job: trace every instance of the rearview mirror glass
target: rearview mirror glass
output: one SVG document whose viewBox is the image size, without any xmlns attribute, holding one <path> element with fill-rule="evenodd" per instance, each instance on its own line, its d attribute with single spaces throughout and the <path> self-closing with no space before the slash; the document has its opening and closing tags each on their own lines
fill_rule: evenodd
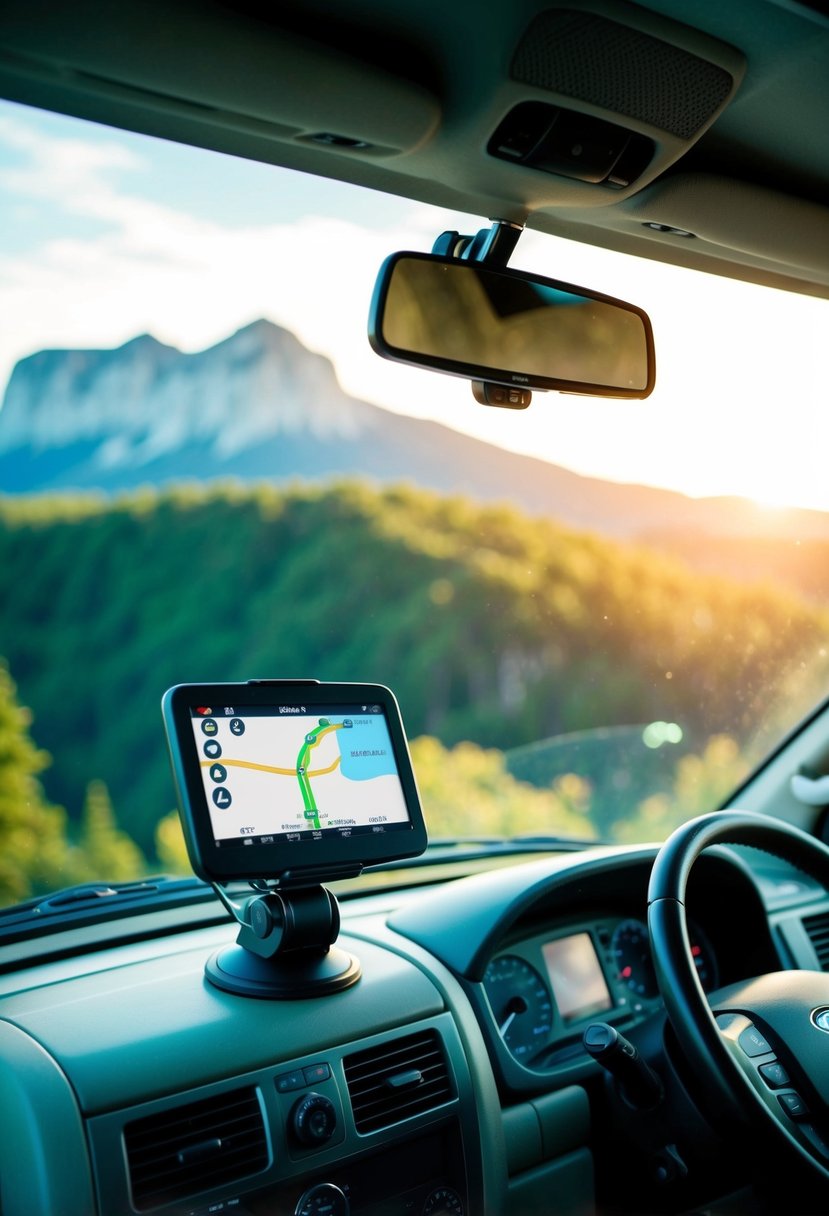
<svg viewBox="0 0 829 1216">
<path fill-rule="evenodd" d="M 382 266 L 374 291 L 369 322 L 369 339 L 374 350 L 383 357 L 469 378 L 537 389 L 552 389 L 603 396 L 645 398 L 651 393 L 656 377 L 651 323 L 644 311 L 630 304 L 582 288 L 514 270 L 434 255 L 404 252 L 391 255 Z"/>
</svg>

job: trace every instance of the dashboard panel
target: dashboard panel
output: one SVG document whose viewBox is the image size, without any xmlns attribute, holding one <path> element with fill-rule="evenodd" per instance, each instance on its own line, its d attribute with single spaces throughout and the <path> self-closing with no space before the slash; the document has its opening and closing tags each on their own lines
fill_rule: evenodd
<svg viewBox="0 0 829 1216">
<path fill-rule="evenodd" d="M 554 1192 L 559 1216 L 584 1216 L 597 1210 L 602 1182 L 613 1171 L 608 1144 L 638 1145 L 598 1132 L 605 1074 L 582 1048 L 582 1031 L 597 1018 L 633 1037 L 650 1033 L 658 1053 L 665 1053 L 664 1008 L 656 992 L 643 916 L 654 848 L 597 848 L 499 868 L 419 890 L 413 887 L 343 900 L 343 944 L 362 961 L 362 977 L 351 988 L 322 998 L 270 1001 L 223 992 L 205 981 L 205 962 L 236 933 L 232 923 L 209 923 L 183 932 L 176 911 L 131 920 L 124 940 L 106 945 L 94 935 L 39 943 L 51 956 L 23 967 L 0 949 L 0 1110 L 0 1179 L 4 1215 L 201 1216 L 220 1211 L 245 1216 L 470 1216 L 480 1213 L 514 1216 L 547 1211 Z M 823 893 L 799 893 L 799 906 L 770 911 L 751 872 L 736 853 L 701 858 L 689 896 L 692 956 L 704 987 L 716 986 L 787 965 L 810 966 L 802 905 L 812 912 Z M 684 1119 L 698 1120 L 666 1053 L 661 1077 L 680 1099 Z"/>
<path fill-rule="evenodd" d="M 0 1117 L 5 1133 L 0 1162 L 4 1214 L 30 1211 L 35 1184 L 42 1199 L 36 1210 L 55 1216 L 127 1216 L 131 1213 L 196 1216 L 225 1211 L 241 1216 L 337 1215 L 336 1190 L 342 1193 L 352 1216 L 433 1216 L 445 1199 L 459 1215 L 485 1207 L 480 1145 L 493 1135 L 483 1131 L 494 1108 L 492 1082 L 470 1070 L 455 1017 L 432 979 L 410 961 L 367 940 L 343 940 L 362 959 L 363 977 L 351 989 L 321 998 L 271 1002 L 222 992 L 205 980 L 204 967 L 213 950 L 235 932 L 231 925 L 90 954 L 74 969 L 61 962 L 0 979 Z"/>
</svg>

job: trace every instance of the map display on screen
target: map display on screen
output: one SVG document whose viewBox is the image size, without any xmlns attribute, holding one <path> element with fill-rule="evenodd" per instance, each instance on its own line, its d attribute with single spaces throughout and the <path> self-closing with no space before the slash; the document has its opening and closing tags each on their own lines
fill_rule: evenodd
<svg viewBox="0 0 829 1216">
<path fill-rule="evenodd" d="M 369 705 L 304 706 L 295 704 L 236 708 L 232 706 L 191 706 L 191 721 L 215 843 L 271 843 L 275 838 L 310 839 L 326 832 L 347 836 L 412 826 L 383 708 Z"/>
</svg>

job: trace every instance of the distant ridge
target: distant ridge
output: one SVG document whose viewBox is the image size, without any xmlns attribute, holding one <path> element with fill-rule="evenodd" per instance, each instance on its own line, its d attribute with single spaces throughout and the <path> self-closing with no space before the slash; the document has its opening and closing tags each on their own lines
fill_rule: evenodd
<svg viewBox="0 0 829 1216">
<path fill-rule="evenodd" d="M 540 459 L 513 454 L 434 422 L 405 417 L 345 394 L 328 359 L 307 349 L 289 332 L 261 318 L 203 352 L 185 354 L 145 333 L 112 350 L 42 350 L 18 362 L 10 378 L 0 413 L 0 493 L 25 494 L 91 488 L 113 493 L 146 484 L 161 485 L 193 477 L 315 481 L 365 475 L 379 483 L 406 481 L 441 492 L 465 494 L 479 501 L 507 500 L 534 514 L 553 517 L 570 526 L 628 538 L 670 533 L 829 539 L 829 513 L 800 510 L 767 512 L 740 498 L 692 499 L 675 492 L 584 477 Z"/>
</svg>

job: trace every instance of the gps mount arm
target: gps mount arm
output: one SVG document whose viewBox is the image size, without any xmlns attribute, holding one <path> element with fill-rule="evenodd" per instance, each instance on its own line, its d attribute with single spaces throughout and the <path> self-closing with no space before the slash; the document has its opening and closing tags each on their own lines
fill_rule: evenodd
<svg viewBox="0 0 829 1216">
<path fill-rule="evenodd" d="M 219 898 L 240 926 L 236 945 L 220 949 L 207 961 L 206 974 L 209 981 L 223 990 L 243 995 L 275 999 L 287 999 L 323 995 L 348 987 L 359 979 L 361 971 L 358 959 L 332 946 L 341 928 L 338 902 L 331 892 L 319 884 L 292 887 L 261 886 L 258 881 L 250 884 L 261 892 L 241 905 L 234 903 L 218 883 L 212 884 Z"/>
</svg>

